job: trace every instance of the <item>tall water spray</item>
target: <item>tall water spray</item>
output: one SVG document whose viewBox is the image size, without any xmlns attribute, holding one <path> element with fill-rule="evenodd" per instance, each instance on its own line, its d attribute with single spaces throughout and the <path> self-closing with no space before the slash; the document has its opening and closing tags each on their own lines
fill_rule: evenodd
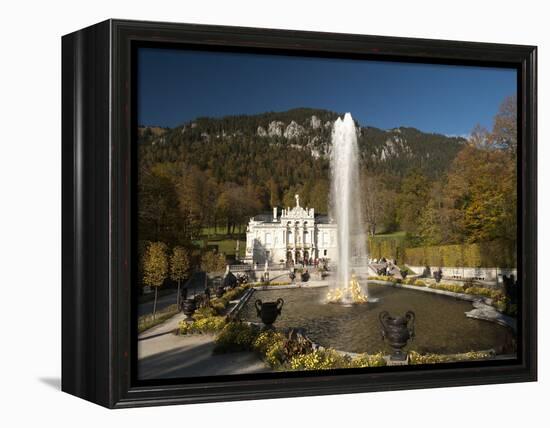
<svg viewBox="0 0 550 428">
<path fill-rule="evenodd" d="M 351 113 L 346 113 L 343 120 L 339 117 L 335 122 L 332 135 L 331 162 L 331 214 L 337 224 L 337 244 L 338 252 L 336 279 L 331 286 L 329 294 L 329 300 L 349 303 L 366 301 L 367 288 L 365 282 L 360 288 L 358 281 L 352 277 L 352 271 L 366 273 L 367 259 L 366 236 L 364 232 L 361 210 L 362 205 L 359 172 L 359 160 L 356 129 Z M 361 292 L 358 296 L 358 288 Z"/>
</svg>

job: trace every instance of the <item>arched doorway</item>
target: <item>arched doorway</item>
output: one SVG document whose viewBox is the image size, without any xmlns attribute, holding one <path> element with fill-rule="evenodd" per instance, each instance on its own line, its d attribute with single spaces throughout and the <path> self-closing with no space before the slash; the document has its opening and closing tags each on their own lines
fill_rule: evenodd
<svg viewBox="0 0 550 428">
<path fill-rule="evenodd" d="M 294 264 L 293 256 L 292 258 L 292 253 L 291 251 L 287 251 L 286 256 L 286 264 L 288 268 Z"/>
</svg>

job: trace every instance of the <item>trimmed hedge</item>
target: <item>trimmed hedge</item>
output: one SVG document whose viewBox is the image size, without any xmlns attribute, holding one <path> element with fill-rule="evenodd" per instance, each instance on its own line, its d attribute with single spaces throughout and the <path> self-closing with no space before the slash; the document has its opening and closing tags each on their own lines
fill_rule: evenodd
<svg viewBox="0 0 550 428">
<path fill-rule="evenodd" d="M 401 237 L 383 237 L 374 235 L 368 238 L 369 257 L 378 259 L 383 258 L 397 259 L 398 264 L 406 264 L 418 266 L 475 267 L 495 267 L 512 268 L 516 266 L 516 248 L 512 243 L 505 241 L 495 241 L 480 243 L 417 247 L 413 239 L 409 236 L 405 235 Z"/>
<path fill-rule="evenodd" d="M 404 254 L 405 262 L 410 265 L 417 266 L 441 266 L 454 267 L 458 266 L 471 267 L 516 267 L 516 259 L 515 248 L 511 248 L 512 246 L 502 241 L 492 241 L 494 242 L 467 244 L 406 248 Z"/>
<path fill-rule="evenodd" d="M 403 264 L 405 259 L 406 243 L 406 238 L 402 238 L 370 236 L 368 239 L 368 245 L 369 257 L 378 259 L 383 258 L 395 258 L 399 264 Z"/>
</svg>

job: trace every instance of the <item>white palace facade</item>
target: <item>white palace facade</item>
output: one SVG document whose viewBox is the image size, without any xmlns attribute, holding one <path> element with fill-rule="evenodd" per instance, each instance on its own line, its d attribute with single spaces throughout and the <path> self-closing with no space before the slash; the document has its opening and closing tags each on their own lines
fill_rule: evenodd
<svg viewBox="0 0 550 428">
<path fill-rule="evenodd" d="M 266 261 L 270 264 L 285 263 L 289 265 L 296 263 L 310 262 L 319 259 L 335 260 L 337 256 L 337 224 L 326 216 L 316 215 L 313 208 L 304 208 L 300 206 L 299 195 L 296 195 L 296 206 L 285 209 L 279 214 L 277 207 L 273 207 L 273 214 L 255 216 L 250 219 L 247 229 L 246 249 L 245 262 L 258 265 L 264 265 Z"/>
</svg>

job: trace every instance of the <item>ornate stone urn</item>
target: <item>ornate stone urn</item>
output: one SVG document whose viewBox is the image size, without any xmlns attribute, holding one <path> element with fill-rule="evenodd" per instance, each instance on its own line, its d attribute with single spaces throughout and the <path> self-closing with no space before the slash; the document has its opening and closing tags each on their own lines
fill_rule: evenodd
<svg viewBox="0 0 550 428">
<path fill-rule="evenodd" d="M 393 352 L 390 358 L 391 360 L 400 361 L 405 361 L 408 355 L 403 350 L 409 340 L 414 338 L 415 332 L 414 333 L 415 316 L 414 312 L 408 310 L 404 316 L 393 317 L 386 311 L 384 311 L 379 314 L 379 318 L 382 328 L 381 332 L 383 340 L 387 340 L 387 341 Z"/>
<path fill-rule="evenodd" d="M 222 286 L 216 287 L 215 294 L 217 298 L 221 298 L 223 295 L 225 291 L 224 287 Z"/>
<path fill-rule="evenodd" d="M 192 316 L 196 310 L 196 304 L 195 299 L 185 299 L 182 304 L 182 312 L 187 316 L 186 321 L 191 321 L 193 320 Z"/>
<path fill-rule="evenodd" d="M 257 312 L 258 317 L 260 317 L 262 321 L 267 328 L 271 327 L 277 318 L 281 313 L 284 302 L 282 298 L 278 298 L 275 302 L 262 302 L 260 299 L 256 300 L 255 305 Z"/>
</svg>

